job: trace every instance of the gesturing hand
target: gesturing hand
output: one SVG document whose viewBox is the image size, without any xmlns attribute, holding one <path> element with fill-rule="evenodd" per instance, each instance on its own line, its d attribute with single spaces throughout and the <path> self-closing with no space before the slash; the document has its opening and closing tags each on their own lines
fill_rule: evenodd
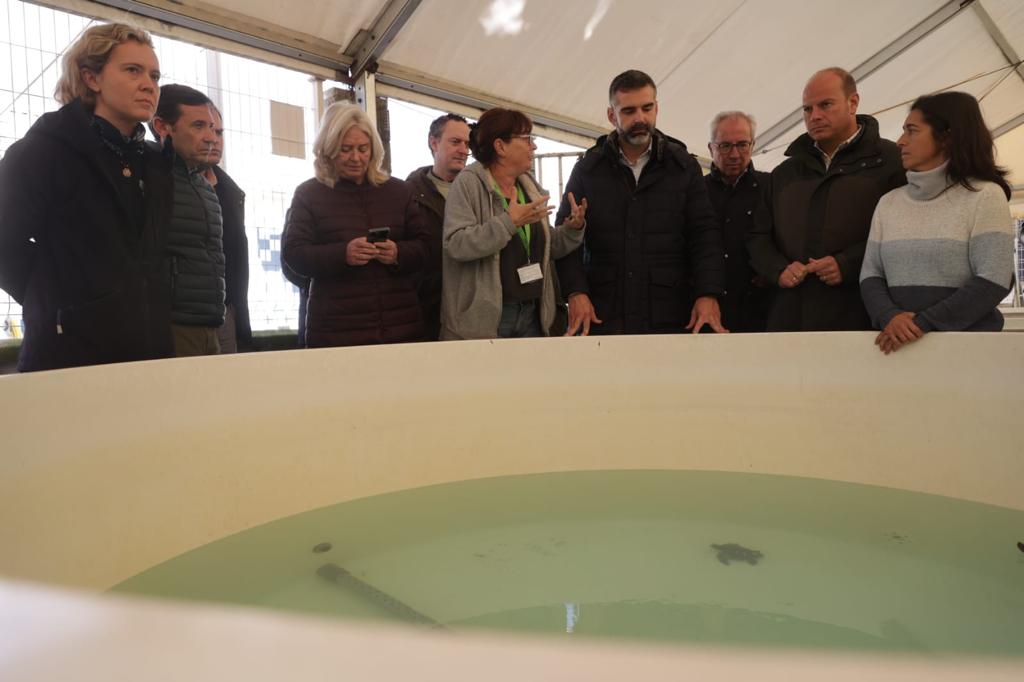
<svg viewBox="0 0 1024 682">
<path fill-rule="evenodd" d="M 581 229 L 586 225 L 585 216 L 587 208 L 587 200 L 585 196 L 579 204 L 576 203 L 573 193 L 569 191 L 568 195 L 571 211 L 569 216 L 563 223 L 563 225 L 577 230 Z"/>
<path fill-rule="evenodd" d="M 601 324 L 602 320 L 598 318 L 591 300 L 586 293 L 570 294 L 568 306 L 568 329 L 565 336 L 574 336 L 582 328 L 582 336 L 589 335 L 591 324 Z"/>
<path fill-rule="evenodd" d="M 554 207 L 548 204 L 549 197 L 543 197 L 537 201 L 524 204 L 519 204 L 514 200 L 509 203 L 508 209 L 508 213 L 513 222 L 516 227 L 520 227 L 529 223 L 537 222 L 545 215 L 551 212 Z"/>
</svg>

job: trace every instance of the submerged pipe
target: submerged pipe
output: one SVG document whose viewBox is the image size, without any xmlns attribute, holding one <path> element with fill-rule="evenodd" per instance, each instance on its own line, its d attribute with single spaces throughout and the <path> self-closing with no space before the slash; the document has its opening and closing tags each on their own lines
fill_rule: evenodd
<svg viewBox="0 0 1024 682">
<path fill-rule="evenodd" d="M 377 605 L 409 622 L 425 625 L 440 629 L 445 629 L 443 625 L 430 617 L 417 611 L 403 602 L 355 576 L 342 567 L 332 563 L 328 563 L 320 567 L 316 572 L 318 576 L 340 587 L 353 589 L 364 596 Z"/>
</svg>

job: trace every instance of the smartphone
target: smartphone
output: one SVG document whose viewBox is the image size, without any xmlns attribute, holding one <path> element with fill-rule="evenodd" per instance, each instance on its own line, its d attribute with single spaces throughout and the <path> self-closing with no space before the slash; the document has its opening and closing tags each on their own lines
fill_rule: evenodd
<svg viewBox="0 0 1024 682">
<path fill-rule="evenodd" d="M 380 227 L 370 228 L 368 231 L 367 242 L 373 243 L 382 242 L 388 240 L 390 233 L 390 227 Z"/>
</svg>

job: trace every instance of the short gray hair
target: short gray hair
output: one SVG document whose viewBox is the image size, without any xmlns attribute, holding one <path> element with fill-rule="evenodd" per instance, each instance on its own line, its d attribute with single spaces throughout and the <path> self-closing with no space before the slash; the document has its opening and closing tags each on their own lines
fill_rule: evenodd
<svg viewBox="0 0 1024 682">
<path fill-rule="evenodd" d="M 717 130 L 721 122 L 729 119 L 738 118 L 744 119 L 748 122 L 751 132 L 751 136 L 752 140 L 756 139 L 756 121 L 753 116 L 745 112 L 736 110 L 737 111 L 722 111 L 715 115 L 710 124 L 710 141 L 714 142 Z"/>
<path fill-rule="evenodd" d="M 351 128 L 355 127 L 367 134 L 371 141 L 371 155 L 366 178 L 371 185 L 378 186 L 387 180 L 390 175 L 382 168 L 384 153 L 383 145 L 380 137 L 366 113 L 357 106 L 343 102 L 338 102 L 328 107 L 323 116 L 319 130 L 313 145 L 315 175 L 318 180 L 329 187 L 333 187 L 338 178 L 334 163 L 334 159 L 340 151 L 342 138 Z"/>
</svg>

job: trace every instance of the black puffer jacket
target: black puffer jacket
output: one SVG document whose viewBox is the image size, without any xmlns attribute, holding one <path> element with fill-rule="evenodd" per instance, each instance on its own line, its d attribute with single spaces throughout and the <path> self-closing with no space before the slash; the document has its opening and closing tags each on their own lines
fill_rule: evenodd
<svg viewBox="0 0 1024 682">
<path fill-rule="evenodd" d="M 637 183 L 631 170 L 621 162 L 615 133 L 601 137 L 573 168 L 555 223 L 560 225 L 570 213 L 567 192 L 572 192 L 577 202 L 588 199 L 587 222 L 583 247 L 557 262 L 563 294 L 588 293 L 603 324 L 592 328 L 592 333 L 676 333 L 684 331 L 695 296 L 723 294 L 724 258 L 720 230 L 703 181 L 701 169 L 684 144 L 656 131 L 652 141 L 651 156 Z"/>
<path fill-rule="evenodd" d="M 765 332 L 767 313 L 773 288 L 769 288 L 763 278 L 757 277 L 751 265 L 746 246 L 747 233 L 752 226 L 761 191 L 767 185 L 768 173 L 756 171 L 751 163 L 735 185 L 727 184 L 718 169 L 714 165 L 705 180 L 711 202 L 718 216 L 722 232 L 725 254 L 726 285 L 724 294 L 720 300 L 723 325 L 732 332 Z"/>
<path fill-rule="evenodd" d="M 137 225 L 101 159 L 109 153 L 90 124 L 93 114 L 76 100 L 55 112 L 44 114 L 21 140 L 10 146 L 0 164 L 0 286 L 23 306 L 25 333 L 19 358 L 19 370 L 26 371 L 168 357 L 173 355 L 169 324 L 168 294 L 161 280 L 160 259 L 165 220 L 168 215 L 172 181 L 168 162 L 157 152 L 144 150 L 141 161 L 146 190 L 143 225 Z"/>
<path fill-rule="evenodd" d="M 165 253 L 172 297 L 172 323 L 191 326 L 218 327 L 223 324 L 225 315 L 225 268 L 222 215 L 217 195 L 200 170 L 189 170 L 181 158 L 177 156 L 174 160 L 174 190 L 172 210 L 167 232 Z"/>
<path fill-rule="evenodd" d="M 873 212 L 880 198 L 888 191 L 907 183 L 898 148 L 893 142 L 879 138 L 878 122 L 873 117 L 857 115 L 857 123 L 864 128 L 853 142 L 839 151 L 827 170 L 811 138 L 805 132 L 785 151 L 789 158 L 773 170 L 755 216 L 754 227 L 748 237 L 748 248 L 755 270 L 776 288 L 779 275 L 790 262 L 833 256 L 840 267 L 842 283 L 836 286 L 827 286 L 811 274 L 796 289 L 777 289 L 769 314 L 768 331 L 798 331 L 867 330 L 872 328 L 860 296 L 859 277 Z"/>
<path fill-rule="evenodd" d="M 311 278 L 306 319 L 306 345 L 310 347 L 343 346 L 418 341 L 423 339 L 422 313 L 415 287 L 415 275 L 423 266 L 428 256 L 428 236 L 409 185 L 392 177 L 379 186 L 339 179 L 332 188 L 313 178 L 297 187 L 288 216 L 282 242 L 282 260 L 298 275 Z M 353 238 L 366 237 L 369 227 L 390 227 L 390 238 L 398 247 L 397 265 L 385 265 L 376 260 L 359 266 L 347 265 L 346 247 Z"/>
</svg>

